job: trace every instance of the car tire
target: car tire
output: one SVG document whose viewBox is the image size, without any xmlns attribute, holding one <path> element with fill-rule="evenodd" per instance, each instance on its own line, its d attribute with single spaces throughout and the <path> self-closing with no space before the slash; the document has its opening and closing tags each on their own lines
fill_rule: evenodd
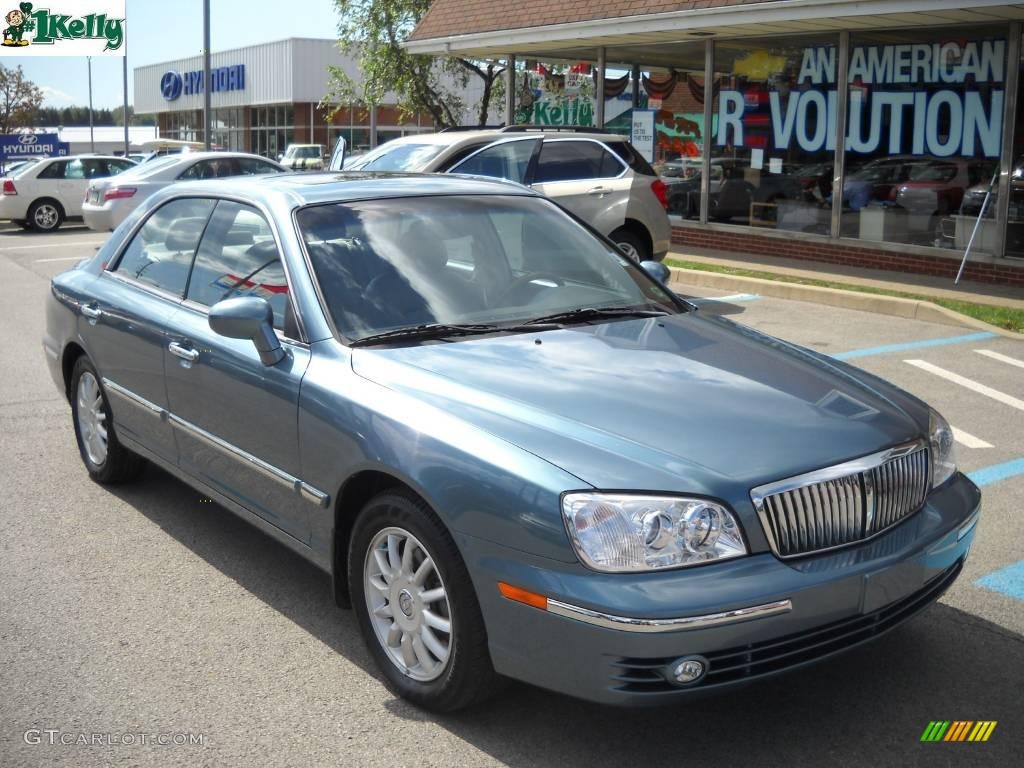
<svg viewBox="0 0 1024 768">
<path fill-rule="evenodd" d="M 490 660 L 485 627 L 471 580 L 452 537 L 427 505 L 409 492 L 387 491 L 371 499 L 359 513 L 350 538 L 348 566 L 352 602 L 362 634 L 391 691 L 430 712 L 453 712 L 483 701 L 500 686 Z"/>
<path fill-rule="evenodd" d="M 120 484 L 136 479 L 145 467 L 145 460 L 120 444 L 113 428 L 111 410 L 98 373 L 88 357 L 83 355 L 76 361 L 72 373 L 69 391 L 75 435 L 81 457 L 91 478 L 102 484 Z"/>
<path fill-rule="evenodd" d="M 620 228 L 611 233 L 610 238 L 626 255 L 638 263 L 651 259 L 648 247 L 644 242 L 642 238 L 632 231 L 625 228 Z"/>
<path fill-rule="evenodd" d="M 28 211 L 28 221 L 32 229 L 44 232 L 51 232 L 57 230 L 64 221 L 65 213 L 62 207 L 57 201 L 50 199 L 43 199 L 33 202 Z"/>
</svg>

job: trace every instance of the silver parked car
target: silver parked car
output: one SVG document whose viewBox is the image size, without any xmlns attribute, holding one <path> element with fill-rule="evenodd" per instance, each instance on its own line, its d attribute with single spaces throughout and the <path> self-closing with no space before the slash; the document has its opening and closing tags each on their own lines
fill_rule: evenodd
<svg viewBox="0 0 1024 768">
<path fill-rule="evenodd" d="M 497 130 L 453 130 L 432 134 L 418 134 L 395 139 L 354 160 L 346 161 L 345 170 L 384 172 L 448 172 L 501 178 L 524 184 L 553 199 L 614 242 L 635 261 L 662 260 L 670 247 L 671 230 L 666 211 L 668 202 L 667 186 L 625 137 L 592 129 L 567 130 L 538 130 L 520 125 Z"/>
<path fill-rule="evenodd" d="M 105 232 L 113 230 L 152 193 L 178 181 L 189 181 L 284 172 L 288 170 L 280 164 L 257 155 L 216 151 L 177 153 L 145 162 L 120 175 L 116 178 L 96 180 L 87 187 L 81 213 L 89 229 Z"/>
</svg>

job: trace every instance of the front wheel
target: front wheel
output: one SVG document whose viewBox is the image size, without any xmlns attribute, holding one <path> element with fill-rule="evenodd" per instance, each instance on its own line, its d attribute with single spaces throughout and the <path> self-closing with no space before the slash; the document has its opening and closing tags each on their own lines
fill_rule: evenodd
<svg viewBox="0 0 1024 768">
<path fill-rule="evenodd" d="M 638 235 L 630 230 L 623 228 L 615 230 L 609 237 L 614 242 L 625 255 L 638 264 L 651 258 L 648 247 Z"/>
<path fill-rule="evenodd" d="M 490 661 L 485 628 L 468 572 L 449 533 L 421 500 L 401 492 L 386 492 L 372 499 L 362 510 L 352 532 L 348 562 L 352 599 L 362 634 L 391 691 L 426 709 L 439 712 L 453 712 L 483 700 L 493 692 L 498 680 Z"/>
</svg>

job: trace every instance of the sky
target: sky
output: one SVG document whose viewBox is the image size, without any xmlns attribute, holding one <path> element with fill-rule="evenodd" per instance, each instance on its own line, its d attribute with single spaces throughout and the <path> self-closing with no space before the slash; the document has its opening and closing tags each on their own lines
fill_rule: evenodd
<svg viewBox="0 0 1024 768">
<path fill-rule="evenodd" d="M 290 3 L 279 0 L 211 0 L 211 49 L 216 51 L 291 37 L 336 38 L 337 16 L 333 0 L 302 0 Z M 126 0 L 126 35 L 129 76 L 129 102 L 133 99 L 132 71 L 134 67 L 157 63 L 200 53 L 203 45 L 202 0 Z M 21 64 L 28 78 L 44 91 L 45 106 L 58 107 L 88 105 L 88 78 L 86 62 L 80 57 L 17 58 L 0 54 L 0 62 L 9 67 Z M 95 56 L 92 60 L 93 103 L 95 108 L 115 108 L 123 103 L 122 58 Z"/>
</svg>

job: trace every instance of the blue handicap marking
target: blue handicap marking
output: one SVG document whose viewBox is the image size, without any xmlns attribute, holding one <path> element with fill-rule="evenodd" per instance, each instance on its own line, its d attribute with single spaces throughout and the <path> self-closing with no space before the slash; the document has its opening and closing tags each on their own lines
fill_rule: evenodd
<svg viewBox="0 0 1024 768">
<path fill-rule="evenodd" d="M 1024 474 L 1024 459 L 1018 459 L 977 470 L 968 474 L 968 476 L 977 486 L 984 486 L 1010 478 L 1015 476 Z"/>
<path fill-rule="evenodd" d="M 1018 562 L 978 579 L 976 583 L 981 586 L 1019 600 L 1024 601 L 1024 560 Z"/>
<path fill-rule="evenodd" d="M 839 360 L 847 360 L 888 353 L 970 342 L 985 340 L 995 337 L 996 333 L 988 332 L 980 332 L 961 336 L 940 338 L 893 344 L 875 347 L 858 349 L 835 354 L 831 356 Z"/>
</svg>

